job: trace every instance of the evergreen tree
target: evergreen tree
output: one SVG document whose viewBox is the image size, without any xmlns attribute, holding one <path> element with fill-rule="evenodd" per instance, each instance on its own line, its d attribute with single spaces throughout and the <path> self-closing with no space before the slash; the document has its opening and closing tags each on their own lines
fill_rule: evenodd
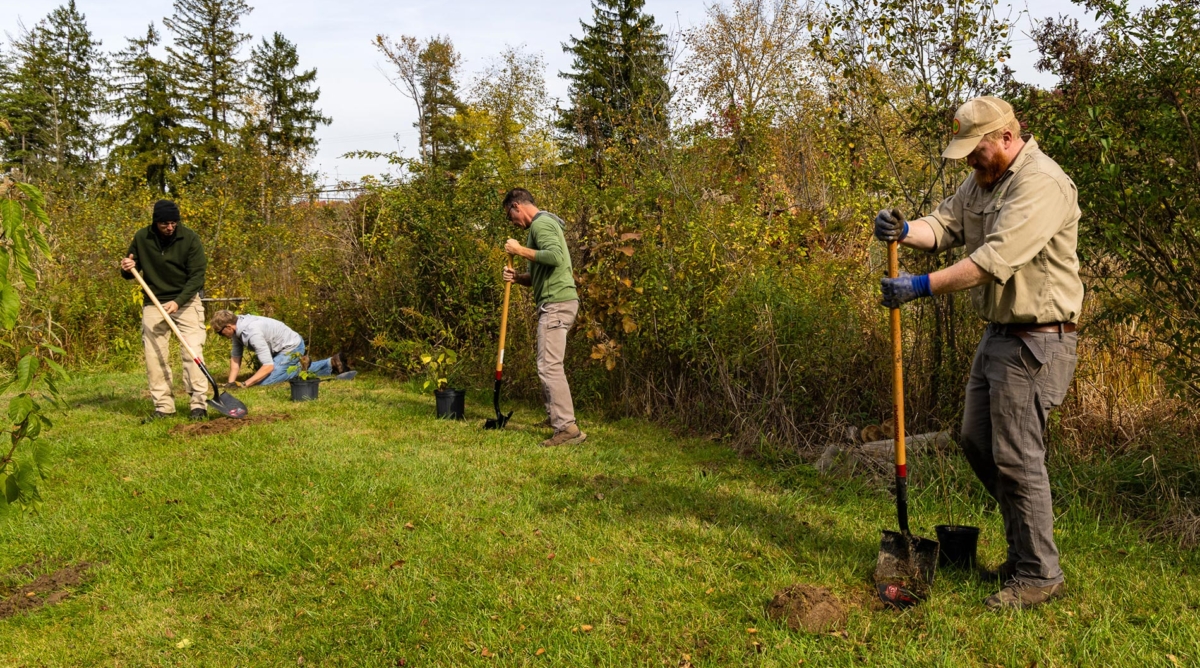
<svg viewBox="0 0 1200 668">
<path fill-rule="evenodd" d="M 454 171 L 460 170 L 468 164 L 472 157 L 466 146 L 468 130 L 465 120 L 466 105 L 459 99 L 457 82 L 455 78 L 461 59 L 448 38 L 436 37 L 422 43 L 414 37 L 402 35 L 396 43 L 382 34 L 376 36 L 375 45 L 395 67 L 397 76 L 391 80 L 394 86 L 415 103 L 419 120 L 413 125 L 418 129 L 421 160 L 427 164 Z"/>
<path fill-rule="evenodd" d="M 419 102 L 420 112 L 425 129 L 425 152 L 431 165 L 451 171 L 460 171 L 470 162 L 471 155 L 466 146 L 466 130 L 463 116 L 467 107 L 459 97 L 455 75 L 462 59 L 448 38 L 439 37 L 430 40 L 420 55 L 418 73 L 422 93 Z"/>
<path fill-rule="evenodd" d="M 264 138 L 268 153 L 291 157 L 295 153 L 314 149 L 317 143 L 313 135 L 318 124 L 327 125 L 332 121 L 314 107 L 320 96 L 320 88 L 314 88 L 317 71 L 313 69 L 298 73 L 299 60 L 296 46 L 276 31 L 270 41 L 263 37 L 262 44 L 252 49 L 250 86 L 260 97 L 264 107 L 257 133 Z"/>
<path fill-rule="evenodd" d="M 115 111 L 123 118 L 112 131 L 113 149 L 109 157 L 119 170 L 127 169 L 137 173 L 149 185 L 161 192 L 168 192 L 168 174 L 178 171 L 187 151 L 182 142 L 183 111 L 177 107 L 177 87 L 165 62 L 153 56 L 150 50 L 159 44 L 160 36 L 151 22 L 144 37 L 128 39 L 128 47 L 116 55 L 117 98 L 114 105 Z"/>
<path fill-rule="evenodd" d="M 174 15 L 164 20 L 164 25 L 175 34 L 174 44 L 167 47 L 174 78 L 178 81 L 190 132 L 189 140 L 196 148 L 198 163 L 220 157 L 223 145 L 228 143 L 233 131 L 235 118 L 240 112 L 238 102 L 244 87 L 243 78 L 246 64 L 238 59 L 238 52 L 251 36 L 238 31 L 240 20 L 252 10 L 243 0 L 174 0 Z"/>
<path fill-rule="evenodd" d="M 7 117 L 14 131 L 6 137 L 4 150 L 6 162 L 23 164 L 27 170 L 45 166 L 55 169 L 79 167 L 93 161 L 98 154 L 102 127 L 98 119 L 107 104 L 107 60 L 87 26 L 85 17 L 77 10 L 74 0 L 59 7 L 16 41 L 6 72 L 3 91 L 0 95 L 0 116 Z"/>
<path fill-rule="evenodd" d="M 568 94 L 573 108 L 562 111 L 559 122 L 560 128 L 576 136 L 593 152 L 599 152 L 607 142 L 614 140 L 629 142 L 640 135 L 657 136 L 667 128 L 667 104 L 669 100 L 667 40 L 652 16 L 644 12 L 644 0 L 593 0 L 593 24 L 582 22 L 583 36 L 563 45 L 563 49 L 574 56 L 572 72 L 562 74 L 570 81 Z"/>
</svg>

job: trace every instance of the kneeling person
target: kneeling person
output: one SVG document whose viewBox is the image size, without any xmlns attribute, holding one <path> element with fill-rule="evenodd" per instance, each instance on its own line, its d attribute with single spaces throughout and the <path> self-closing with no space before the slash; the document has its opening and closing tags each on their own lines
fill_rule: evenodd
<svg viewBox="0 0 1200 668">
<path fill-rule="evenodd" d="M 232 340 L 232 345 L 228 383 L 248 387 L 258 384 L 270 385 L 289 380 L 297 376 L 300 370 L 300 360 L 305 354 L 305 344 L 301 336 L 280 321 L 266 317 L 250 315 L 236 315 L 226 309 L 214 313 L 211 323 L 213 331 Z M 326 376 L 344 373 L 348 368 L 340 352 L 331 357 L 309 364 L 308 371 L 319 376 Z M 243 383 L 237 384 L 237 377 L 240 371 L 244 348 L 251 348 L 261 364 L 260 368 Z"/>
</svg>

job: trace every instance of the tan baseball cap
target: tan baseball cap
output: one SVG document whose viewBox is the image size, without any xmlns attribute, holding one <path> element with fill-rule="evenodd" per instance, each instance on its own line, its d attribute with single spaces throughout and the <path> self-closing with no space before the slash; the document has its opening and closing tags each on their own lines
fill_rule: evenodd
<svg viewBox="0 0 1200 668">
<path fill-rule="evenodd" d="M 1010 104 L 999 98 L 990 96 L 982 96 L 970 100 L 959 107 L 954 116 L 952 131 L 954 137 L 941 156 L 948 159 L 962 159 L 972 152 L 986 134 L 1003 128 L 1016 118 Z"/>
</svg>

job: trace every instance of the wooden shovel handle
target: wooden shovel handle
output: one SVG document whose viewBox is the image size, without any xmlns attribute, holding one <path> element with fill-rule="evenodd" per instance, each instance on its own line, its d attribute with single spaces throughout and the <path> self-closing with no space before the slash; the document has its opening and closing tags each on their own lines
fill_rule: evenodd
<svg viewBox="0 0 1200 668">
<path fill-rule="evenodd" d="M 496 379 L 500 380 L 503 368 L 508 314 L 509 309 L 511 289 L 512 283 L 506 281 L 504 293 L 501 320 L 499 342 L 499 347 L 496 364 Z M 508 255 L 507 268 L 512 270 L 513 266 L 512 255 Z"/>
<path fill-rule="evenodd" d="M 158 310 L 178 339 L 180 343 L 192 358 L 199 363 L 200 358 L 191 347 L 182 335 L 176 325 L 142 277 L 135 267 L 129 271 L 138 282 L 146 294 Z"/>
<path fill-rule="evenodd" d="M 895 459 L 898 477 L 906 477 L 903 371 L 903 363 L 900 310 L 894 307 L 890 312 L 890 319 L 893 366 L 893 417 L 895 428 Z M 897 278 L 899 274 L 898 253 L 898 242 L 893 241 L 888 243 L 888 274 L 890 278 Z"/>
</svg>

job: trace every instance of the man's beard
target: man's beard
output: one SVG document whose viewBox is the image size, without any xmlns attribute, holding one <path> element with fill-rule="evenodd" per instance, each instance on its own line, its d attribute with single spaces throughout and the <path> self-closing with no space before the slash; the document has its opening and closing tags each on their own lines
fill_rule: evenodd
<svg viewBox="0 0 1200 668">
<path fill-rule="evenodd" d="M 994 156 L 991 162 L 977 165 L 974 167 L 975 171 L 975 179 L 977 184 L 985 188 L 991 188 L 1001 178 L 1007 169 L 1008 163 L 1003 154 L 997 151 Z"/>
</svg>

